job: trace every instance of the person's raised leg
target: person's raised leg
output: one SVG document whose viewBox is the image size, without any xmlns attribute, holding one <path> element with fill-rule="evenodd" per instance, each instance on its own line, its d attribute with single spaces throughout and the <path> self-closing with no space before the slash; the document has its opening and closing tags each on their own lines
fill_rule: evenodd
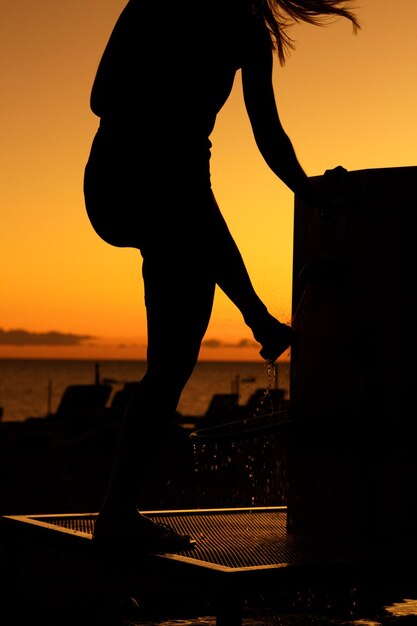
<svg viewBox="0 0 417 626">
<path fill-rule="evenodd" d="M 216 282 L 222 290 L 238 308 L 241 312 L 246 324 L 250 327 L 257 342 L 261 344 L 260 355 L 265 359 L 273 362 L 294 342 L 295 332 L 290 326 L 282 323 L 269 313 L 267 308 L 255 290 L 240 252 L 221 213 L 216 201 L 213 196 L 212 212 L 210 221 L 212 228 L 210 235 L 213 239 L 212 252 L 216 275 Z"/>
</svg>

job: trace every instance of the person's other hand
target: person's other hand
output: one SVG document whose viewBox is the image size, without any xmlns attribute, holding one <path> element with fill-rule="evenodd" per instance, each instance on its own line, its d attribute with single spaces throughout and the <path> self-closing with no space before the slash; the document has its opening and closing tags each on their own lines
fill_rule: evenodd
<svg viewBox="0 0 417 626">
<path fill-rule="evenodd" d="M 320 180 L 317 191 L 318 197 L 318 205 L 319 217 L 324 223 L 332 220 L 342 208 L 346 207 L 348 198 L 348 171 L 340 165 L 334 168 L 326 170 Z"/>
</svg>

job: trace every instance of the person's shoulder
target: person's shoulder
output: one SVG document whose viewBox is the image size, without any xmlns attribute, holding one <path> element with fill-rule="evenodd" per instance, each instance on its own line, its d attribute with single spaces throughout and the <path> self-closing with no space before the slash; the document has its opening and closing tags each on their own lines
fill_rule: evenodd
<svg viewBox="0 0 417 626">
<path fill-rule="evenodd" d="M 265 54 L 271 50 L 271 35 L 263 18 L 249 9 L 242 13 L 241 22 L 241 30 L 244 48 L 251 57 Z"/>
</svg>

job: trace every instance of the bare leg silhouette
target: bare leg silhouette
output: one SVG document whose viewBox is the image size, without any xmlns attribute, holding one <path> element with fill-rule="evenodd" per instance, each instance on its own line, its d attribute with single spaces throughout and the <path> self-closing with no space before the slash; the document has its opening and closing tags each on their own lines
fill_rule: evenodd
<svg viewBox="0 0 417 626">
<path fill-rule="evenodd" d="M 294 338 L 294 331 L 288 326 L 281 323 L 268 312 L 267 308 L 255 291 L 240 252 L 232 236 L 213 196 L 213 215 L 215 232 L 213 238 L 216 248 L 213 258 L 213 262 L 215 269 L 216 283 L 237 307 L 241 312 L 246 323 L 251 329 L 255 338 L 262 346 L 260 353 L 263 358 L 274 362 L 290 345 Z"/>
<path fill-rule="evenodd" d="M 253 329 L 255 337 L 262 332 L 272 346 L 280 342 L 285 350 L 291 341 L 282 332 L 282 328 L 288 329 L 272 317 L 254 289 L 240 253 L 215 202 L 211 206 L 209 226 L 203 241 L 187 241 L 186 233 L 169 242 L 165 240 L 161 245 L 144 247 L 142 269 L 145 291 L 148 330 L 147 371 L 125 412 L 122 423 L 118 448 L 108 492 L 96 525 L 96 536 L 105 536 L 110 532 L 123 534 L 133 542 L 131 535 L 137 535 L 139 541 L 151 546 L 153 539 L 160 548 L 179 549 L 189 546 L 189 537 L 165 535 L 163 530 L 155 528 L 137 509 L 137 498 L 141 480 L 145 477 L 152 460 L 168 437 L 174 414 L 182 392 L 197 363 L 200 347 L 210 319 L 216 283 L 241 311 L 246 323 Z"/>
</svg>

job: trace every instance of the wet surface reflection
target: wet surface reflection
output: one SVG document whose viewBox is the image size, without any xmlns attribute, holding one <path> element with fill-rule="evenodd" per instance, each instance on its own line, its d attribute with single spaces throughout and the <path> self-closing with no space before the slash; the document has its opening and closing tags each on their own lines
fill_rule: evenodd
<svg viewBox="0 0 417 626">
<path fill-rule="evenodd" d="M 278 593 L 273 596 L 258 596 L 245 604 L 241 626 L 417 626 L 417 593 L 402 597 L 397 590 L 376 588 L 370 587 L 366 589 L 354 588 L 329 592 L 308 590 L 290 593 Z M 175 608 L 169 617 L 163 610 L 161 614 L 145 615 L 141 606 L 131 597 L 119 605 L 119 611 L 103 612 L 98 620 L 88 620 L 89 626 L 217 626 L 216 617 L 208 612 L 204 615 L 191 611 Z M 85 622 L 77 621 L 77 626 L 81 626 Z"/>
</svg>

